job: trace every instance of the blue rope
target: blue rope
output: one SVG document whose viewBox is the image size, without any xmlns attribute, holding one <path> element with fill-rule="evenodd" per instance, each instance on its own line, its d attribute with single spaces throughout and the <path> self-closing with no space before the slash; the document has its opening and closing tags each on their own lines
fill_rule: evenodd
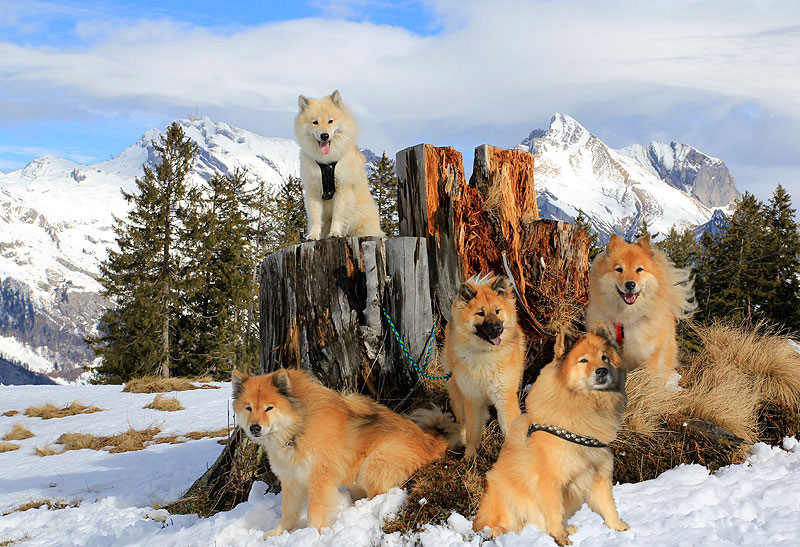
<svg viewBox="0 0 800 547">
<path fill-rule="evenodd" d="M 421 377 L 433 380 L 449 380 L 452 374 L 448 372 L 445 376 L 433 376 L 426 373 L 427 367 L 435 341 L 436 321 L 434 318 L 431 334 L 426 342 L 426 350 L 424 359 L 421 368 L 407 349 L 396 328 L 385 308 L 382 307 L 382 312 L 403 352 L 418 374 Z"/>
</svg>

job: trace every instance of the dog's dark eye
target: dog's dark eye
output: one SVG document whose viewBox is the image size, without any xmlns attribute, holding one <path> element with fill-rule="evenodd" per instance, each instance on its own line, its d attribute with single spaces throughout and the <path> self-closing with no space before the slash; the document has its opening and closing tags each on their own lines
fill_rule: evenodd
<svg viewBox="0 0 800 547">
<path fill-rule="evenodd" d="M 481 317 L 485 316 L 485 312 L 482 310 L 476 313 L 477 316 L 481 316 Z"/>
<path fill-rule="evenodd" d="M 636 271 L 638 273 L 642 273 L 640 272 L 644 271 L 644 268 L 643 267 L 638 267 Z"/>
<path fill-rule="evenodd" d="M 333 123 L 334 120 L 330 119 L 328 122 L 329 124 Z"/>
<path fill-rule="evenodd" d="M 249 406 L 248 405 L 245 409 L 249 412 L 252 411 L 252 408 Z"/>
<path fill-rule="evenodd" d="M 616 270 L 617 272 L 621 273 L 623 272 L 623 268 L 620 266 L 621 267 L 617 267 Z"/>
<path fill-rule="evenodd" d="M 319 121 L 315 120 L 312 122 L 314 125 L 318 125 L 318 122 Z"/>
<path fill-rule="evenodd" d="M 272 405 L 268 405 L 270 406 L 265 407 L 265 412 L 268 412 L 274 408 Z"/>
<path fill-rule="evenodd" d="M 603 354 L 602 357 L 602 361 L 606 363 L 609 363 L 609 359 L 607 355 Z"/>
<path fill-rule="evenodd" d="M 500 310 L 498 307 L 495 311 L 495 313 L 499 315 L 500 311 Z"/>
<path fill-rule="evenodd" d="M 577 362 L 582 363 L 587 363 L 589 362 L 588 358 L 584 358 L 586 357 L 582 358 Z"/>
</svg>

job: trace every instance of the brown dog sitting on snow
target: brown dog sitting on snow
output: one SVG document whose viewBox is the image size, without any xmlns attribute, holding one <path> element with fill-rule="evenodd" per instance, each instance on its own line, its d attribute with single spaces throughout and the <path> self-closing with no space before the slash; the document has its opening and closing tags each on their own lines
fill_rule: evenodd
<svg viewBox="0 0 800 547">
<path fill-rule="evenodd" d="M 621 531 L 630 528 L 619 516 L 612 495 L 613 456 L 607 445 L 617 436 L 626 402 L 624 387 L 625 372 L 611 334 L 601 322 L 592 333 L 579 335 L 568 329 L 561 332 L 555 345 L 555 359 L 542 370 L 526 399 L 527 412 L 512 423 L 495 466 L 487 475 L 486 488 L 473 524 L 477 532 L 488 526 L 493 537 L 509 531 L 519 532 L 529 523 L 552 536 L 559 545 L 571 545 L 568 536 L 578 530 L 566 522 L 586 501 L 591 509 L 601 515 L 609 528 Z"/>
</svg>

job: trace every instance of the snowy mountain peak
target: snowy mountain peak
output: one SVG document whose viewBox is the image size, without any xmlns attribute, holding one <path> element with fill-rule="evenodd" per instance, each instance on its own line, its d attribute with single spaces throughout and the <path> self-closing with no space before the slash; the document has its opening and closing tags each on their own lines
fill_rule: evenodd
<svg viewBox="0 0 800 547">
<path fill-rule="evenodd" d="M 735 187 L 724 163 L 701 153 L 689 145 L 653 143 L 647 146 L 635 145 L 623 150 L 616 150 L 608 146 L 568 114 L 555 113 L 547 131 L 535 130 L 517 147 L 535 153 L 535 181 L 539 205 L 543 218 L 572 221 L 582 209 L 604 242 L 613 233 L 631 236 L 645 220 L 654 232 L 667 233 L 674 224 L 679 228 L 704 225 L 712 217 L 712 206 L 725 205 L 737 197 Z"/>
</svg>

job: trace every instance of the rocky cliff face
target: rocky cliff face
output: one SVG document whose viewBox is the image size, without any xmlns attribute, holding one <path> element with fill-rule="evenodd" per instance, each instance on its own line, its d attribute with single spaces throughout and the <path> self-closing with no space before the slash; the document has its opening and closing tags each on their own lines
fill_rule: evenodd
<svg viewBox="0 0 800 547">
<path fill-rule="evenodd" d="M 735 200 L 738 195 L 735 181 L 722 160 L 708 156 L 691 146 L 673 141 L 668 144 L 653 142 L 646 146 L 636 144 L 622 149 L 618 152 L 638 160 L 644 166 L 670 185 L 694 196 L 705 205 L 709 207 L 723 207 Z"/>
</svg>

